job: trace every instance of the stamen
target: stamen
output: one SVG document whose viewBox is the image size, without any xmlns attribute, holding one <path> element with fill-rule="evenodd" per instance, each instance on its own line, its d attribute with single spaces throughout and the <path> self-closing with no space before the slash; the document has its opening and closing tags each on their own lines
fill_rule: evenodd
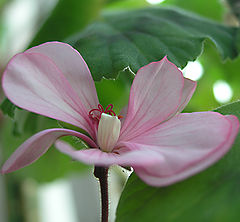
<svg viewBox="0 0 240 222">
<path fill-rule="evenodd" d="M 98 104 L 98 107 L 101 112 L 104 112 L 103 106 L 100 104 Z"/>
<path fill-rule="evenodd" d="M 89 117 L 91 118 L 99 121 L 101 117 L 101 115 L 104 111 L 103 106 L 100 104 L 98 104 L 98 109 L 93 109 L 89 111 Z M 99 112 L 99 114 L 95 116 L 94 115 L 94 111 Z"/>
<path fill-rule="evenodd" d="M 109 104 L 105 110 L 105 112 L 103 113 L 109 114 L 113 116 L 116 116 L 115 112 L 111 109 L 113 109 L 113 104 Z"/>
<path fill-rule="evenodd" d="M 93 109 L 89 111 L 89 117 L 95 120 L 99 121 L 101 117 L 102 113 L 108 114 L 112 116 L 116 116 L 116 114 L 113 110 L 113 104 L 109 104 L 106 108 L 105 111 L 102 105 L 100 104 L 98 104 L 98 108 Z M 122 116 L 118 116 L 118 119 L 122 118 Z"/>
</svg>

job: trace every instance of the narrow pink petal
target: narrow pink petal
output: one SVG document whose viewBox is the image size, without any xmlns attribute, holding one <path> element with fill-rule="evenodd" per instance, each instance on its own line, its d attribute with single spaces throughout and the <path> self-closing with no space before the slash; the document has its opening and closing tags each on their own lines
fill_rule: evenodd
<svg viewBox="0 0 240 222">
<path fill-rule="evenodd" d="M 138 135 L 159 124 L 170 117 L 172 114 L 176 113 L 180 104 L 184 85 L 184 79 L 182 74 L 175 65 L 168 61 L 166 57 L 158 62 L 154 62 L 141 68 L 137 73 L 133 82 L 130 93 L 127 116 L 122 127 L 121 135 L 119 140 L 126 141 Z"/>
<path fill-rule="evenodd" d="M 113 165 L 130 166 L 142 166 L 142 165 L 151 167 L 150 166 L 154 165 L 154 163 L 159 162 L 159 156 L 156 156 L 156 152 L 149 150 L 139 150 L 124 152 L 120 153 L 122 154 L 114 153 L 110 153 L 104 152 L 99 149 L 94 149 L 76 150 L 72 148 L 69 144 L 63 141 L 59 140 L 57 140 L 55 144 L 56 148 L 61 152 L 68 155 L 74 159 L 75 160 L 88 164 L 93 164 L 99 166 L 109 166 Z"/>
<path fill-rule="evenodd" d="M 48 57 L 52 60 L 61 71 L 72 87 L 77 94 L 79 98 L 88 111 L 94 108 L 97 108 L 98 103 L 99 103 L 96 91 L 95 85 L 90 72 L 87 65 L 78 51 L 73 48 L 69 45 L 64 43 L 58 42 L 48 42 L 32 48 L 26 51 L 28 53 L 39 53 Z"/>
<path fill-rule="evenodd" d="M 127 115 L 128 106 L 124 106 L 121 110 L 119 114 L 119 116 L 121 116 L 120 120 L 121 122 L 122 127 L 123 125 Z"/>
<path fill-rule="evenodd" d="M 222 157 L 231 147 L 238 132 L 239 122 L 235 116 L 222 116 L 220 113 L 207 112 L 203 113 L 182 114 L 174 117 L 160 126 L 153 129 L 148 132 L 148 135 L 142 135 L 142 138 L 135 138 L 133 143 L 138 143 L 138 149 L 143 150 L 149 149 L 156 152 L 161 156 L 163 161 L 157 164 L 153 167 L 143 166 L 133 168 L 140 178 L 150 185 L 155 186 L 166 186 L 182 180 L 203 170 L 214 163 Z"/>
<path fill-rule="evenodd" d="M 55 64 L 47 57 L 41 54 L 35 53 L 21 53 L 13 57 L 9 63 L 3 75 L 2 83 L 5 94 L 13 103 L 22 108 L 27 110 L 75 125 L 87 131 L 90 135 L 94 136 L 94 131 L 88 116 L 88 111 L 78 96 L 74 91 L 67 80 Z"/>
<path fill-rule="evenodd" d="M 90 138 L 85 135 L 72 130 L 63 129 L 59 128 L 60 129 L 50 129 L 42 131 L 36 134 L 24 142 L 11 156 L 5 163 L 2 168 L 1 171 L 2 174 L 8 173 L 17 170 L 26 166 L 30 164 L 35 161 L 43 155 L 56 140 L 57 138 L 70 135 L 75 136 L 81 138 L 87 142 L 90 146 L 95 147 L 96 147 L 96 145 Z"/>
<path fill-rule="evenodd" d="M 196 88 L 197 83 L 196 82 L 186 78 L 184 78 L 184 87 L 183 89 L 181 101 L 177 111 L 179 113 L 183 110 L 190 100 Z"/>
<path fill-rule="evenodd" d="M 178 108 L 175 113 L 174 113 L 169 117 L 167 118 L 170 118 L 178 113 L 179 113 L 183 110 L 190 100 L 196 88 L 197 83 L 196 82 L 186 78 L 184 78 L 184 86 L 183 90 L 180 104 Z M 126 118 L 128 109 L 128 106 L 124 106 L 120 113 L 120 115 L 123 117 L 119 120 L 121 120 L 122 125 Z"/>
</svg>

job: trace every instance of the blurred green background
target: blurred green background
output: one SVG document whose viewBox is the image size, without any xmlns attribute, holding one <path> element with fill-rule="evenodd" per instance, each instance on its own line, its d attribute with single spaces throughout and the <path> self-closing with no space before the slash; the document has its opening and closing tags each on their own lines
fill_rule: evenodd
<svg viewBox="0 0 240 222">
<path fill-rule="evenodd" d="M 199 1 L 179 0 L 87 0 L 0 0 L 0 71 L 1 75 L 9 59 L 15 54 L 23 51 L 27 48 L 48 41 L 56 40 L 68 42 L 78 49 L 86 60 L 95 80 L 100 102 L 105 106 L 109 103 L 113 103 L 118 113 L 127 102 L 132 78 L 131 69 L 135 73 L 139 67 L 153 61 L 160 60 L 165 54 L 182 69 L 185 76 L 198 82 L 198 86 L 194 95 L 184 112 L 213 110 L 222 105 L 238 100 L 240 96 L 239 86 L 240 82 L 240 59 L 237 55 L 240 47 L 239 27 L 240 3 L 236 0 L 203 0 Z M 75 199 L 71 210 L 75 217 L 66 221 L 97 221 L 99 212 L 96 186 L 89 188 L 87 184 L 96 183 L 87 177 L 88 173 L 92 178 L 90 167 L 72 161 L 52 148 L 34 164 L 18 171 L 5 176 L 0 176 L 0 222 L 35 221 L 43 222 L 50 221 L 59 221 L 59 219 L 47 219 L 40 215 L 44 210 L 39 210 L 41 205 L 40 201 L 46 193 L 40 197 L 39 193 L 45 186 L 60 180 L 59 185 L 64 184 L 66 190 L 66 181 L 70 181 L 70 191 L 75 193 L 79 190 L 89 189 L 89 196 L 82 195 L 82 202 Z M 5 99 L 2 91 L 0 97 L 3 102 L 1 106 L 3 111 L 0 115 L 1 138 L 0 143 L 0 166 L 22 142 L 35 133 L 43 129 L 60 126 L 56 121 L 16 108 Z M 141 29 L 141 23 L 147 31 L 165 43 L 165 47 L 154 46 L 152 41 L 148 49 L 142 48 L 141 44 L 147 39 L 134 35 Z M 116 205 L 126 177 L 119 169 L 115 169 L 112 177 L 114 181 L 113 190 L 114 200 Z M 176 39 L 165 38 L 163 33 L 174 35 L 173 29 L 169 25 L 179 19 L 180 28 L 176 32 Z M 82 214 L 91 215 L 93 211 L 94 217 L 85 218 L 77 212 L 80 207 L 89 209 L 87 214 L 82 208 Z M 131 48 L 133 44 L 125 41 L 119 33 L 132 38 L 135 48 Z M 105 53 L 108 43 L 116 52 L 109 55 Z M 75 146 L 79 146 L 79 141 L 73 138 L 68 138 L 70 143 Z M 170 47 L 176 47 L 178 43 L 179 51 L 174 52 Z M 109 28 L 109 23 L 119 29 L 117 31 Z M 91 189 L 96 190 L 95 196 L 91 196 Z M 112 222 L 114 219 L 114 209 L 112 209 Z M 142 56 L 135 54 L 141 50 Z M 94 199 L 87 204 L 86 199 Z M 116 61 L 110 68 L 109 63 Z M 129 44 L 129 47 L 124 48 L 124 44 Z M 123 69 L 130 65 L 130 70 Z M 173 56 L 167 53 L 173 51 Z M 152 10 L 160 7 L 159 11 Z M 115 44 L 114 39 L 119 38 Z M 197 16 L 206 17 L 202 19 Z M 225 40 L 229 37 L 229 41 Z M 134 51 L 136 47 L 138 51 Z M 119 178 L 115 178 L 116 174 Z"/>
</svg>

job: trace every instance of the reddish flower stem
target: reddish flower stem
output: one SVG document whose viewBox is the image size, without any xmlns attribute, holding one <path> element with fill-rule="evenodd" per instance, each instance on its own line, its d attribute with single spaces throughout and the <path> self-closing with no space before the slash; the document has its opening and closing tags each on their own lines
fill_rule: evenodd
<svg viewBox="0 0 240 222">
<path fill-rule="evenodd" d="M 99 179 L 101 195 L 101 205 L 102 211 L 101 218 L 101 222 L 108 222 L 108 216 L 109 212 L 108 207 L 109 207 L 108 192 L 108 168 L 95 166 L 94 172 L 94 176 Z"/>
</svg>

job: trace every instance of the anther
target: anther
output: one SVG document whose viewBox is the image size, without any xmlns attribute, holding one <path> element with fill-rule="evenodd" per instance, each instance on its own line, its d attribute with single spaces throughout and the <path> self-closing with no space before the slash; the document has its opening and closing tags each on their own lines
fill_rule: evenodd
<svg viewBox="0 0 240 222">
<path fill-rule="evenodd" d="M 100 104 L 98 104 L 98 108 L 93 109 L 89 111 L 89 117 L 95 120 L 99 121 L 101 117 L 102 113 L 104 113 L 112 116 L 116 116 L 116 114 L 113 110 L 113 104 L 109 104 L 106 108 L 105 111 L 102 105 Z M 119 116 L 118 117 L 119 119 Z"/>
</svg>

